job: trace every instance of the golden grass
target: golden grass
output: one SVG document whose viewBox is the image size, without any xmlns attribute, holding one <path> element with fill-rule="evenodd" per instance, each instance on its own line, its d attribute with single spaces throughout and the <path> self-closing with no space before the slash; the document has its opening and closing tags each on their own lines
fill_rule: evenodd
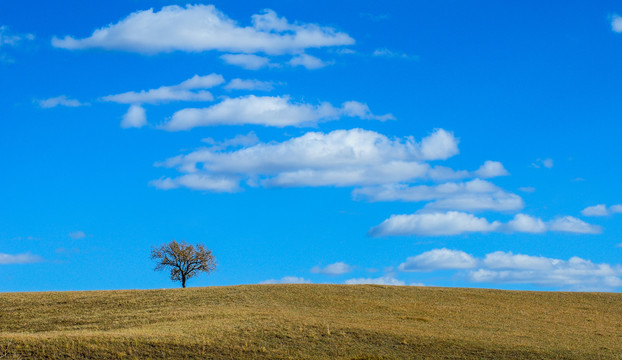
<svg viewBox="0 0 622 360">
<path fill-rule="evenodd" d="M 0 359 L 163 359 L 300 359 L 622 359 L 622 294 L 534 292 L 413 287 L 322 285 L 252 285 L 246 286 L 177 289 L 171 290 L 28 293 L 0 293 Z"/>
</svg>

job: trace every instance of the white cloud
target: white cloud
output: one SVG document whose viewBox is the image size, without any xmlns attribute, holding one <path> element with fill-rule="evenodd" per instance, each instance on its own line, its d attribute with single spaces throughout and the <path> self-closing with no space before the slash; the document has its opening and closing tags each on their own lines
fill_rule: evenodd
<svg viewBox="0 0 622 360">
<path fill-rule="evenodd" d="M 211 74 L 204 76 L 194 75 L 193 77 L 179 84 L 172 86 L 163 86 L 156 89 L 144 90 L 137 92 L 132 91 L 114 95 L 110 95 L 102 97 L 103 101 L 115 102 L 125 104 L 141 104 L 145 103 L 154 104 L 175 101 L 213 101 L 213 96 L 210 92 L 202 90 L 198 91 L 192 91 L 199 89 L 207 89 L 224 83 L 224 78 L 218 74 Z"/>
<path fill-rule="evenodd" d="M 444 249 L 436 249 L 419 254 L 419 255 L 407 258 L 406 262 L 400 264 L 398 269 L 405 272 L 422 271 L 429 271 L 449 269 L 468 269 L 475 268 L 478 262 L 474 257 L 462 251 Z"/>
<path fill-rule="evenodd" d="M 573 257 L 566 261 L 558 259 L 539 257 L 508 253 L 498 252 L 486 255 L 483 268 L 469 272 L 468 279 L 474 282 L 499 283 L 512 283 L 533 284 L 543 286 L 565 287 L 569 289 L 585 291 L 592 290 L 611 290 L 622 286 L 622 270 L 619 266 L 615 268 L 607 264 L 596 264 L 578 257 Z"/>
<path fill-rule="evenodd" d="M 547 231 L 547 225 L 541 219 L 537 218 L 524 214 L 517 214 L 512 220 L 507 223 L 506 227 L 507 231 L 512 232 L 535 233 L 542 233 Z"/>
<path fill-rule="evenodd" d="M 169 178 L 162 178 L 157 180 L 153 180 L 148 184 L 162 190 L 167 190 L 182 187 L 194 190 L 217 192 L 225 192 L 230 193 L 240 191 L 239 182 L 237 178 L 222 176 L 214 176 L 199 174 L 187 174 L 173 179 Z"/>
<path fill-rule="evenodd" d="M 302 66 L 310 70 L 318 69 L 327 66 L 329 64 L 316 57 L 306 54 L 301 54 L 293 57 L 288 63 L 290 65 L 295 67 L 298 66 Z"/>
<path fill-rule="evenodd" d="M 604 204 L 600 204 L 588 207 L 582 210 L 581 214 L 585 216 L 589 216 L 593 217 L 600 216 L 607 216 L 612 215 L 616 213 L 622 213 L 622 205 L 618 204 L 608 207 Z"/>
<path fill-rule="evenodd" d="M 284 277 L 280 279 L 270 279 L 263 281 L 260 282 L 260 284 L 309 284 L 312 282 L 309 280 L 305 279 L 301 277 L 287 276 Z"/>
<path fill-rule="evenodd" d="M 41 257 L 27 253 L 18 254 L 12 255 L 14 254 L 8 254 L 0 253 L 0 265 L 21 264 L 41 262 L 42 261 Z"/>
<path fill-rule="evenodd" d="M 426 213 L 406 215 L 394 215 L 369 231 L 370 235 L 375 237 L 388 236 L 397 236 L 414 235 L 431 236 L 454 235 L 475 232 L 489 232 L 497 230 L 501 225 L 498 221 L 490 223 L 486 219 L 473 216 L 475 215 L 454 211 L 450 211 L 443 213 Z"/>
<path fill-rule="evenodd" d="M 231 125 L 238 125 L 249 124 L 278 127 L 293 126 L 314 126 L 317 122 L 335 120 L 344 116 L 356 116 L 364 119 L 385 120 L 393 115 L 388 114 L 380 116 L 374 115 L 365 104 L 354 102 L 345 102 L 341 108 L 336 108 L 329 103 L 325 102 L 318 105 L 312 105 L 305 103 L 293 103 L 288 96 L 261 96 L 249 95 L 244 97 L 234 98 L 228 98 L 219 103 L 207 108 L 191 108 L 183 109 L 174 113 L 170 121 L 164 125 L 164 129 L 170 131 L 188 130 L 200 126 Z"/>
<path fill-rule="evenodd" d="M 554 268 L 552 267 L 560 261 L 543 257 L 539 257 L 517 254 L 516 255 L 511 252 L 506 252 L 499 251 L 487 254 L 481 263 L 488 269 L 502 269 L 525 270 L 548 270 Z"/>
<path fill-rule="evenodd" d="M 255 133 L 252 131 L 245 135 L 239 134 L 234 137 L 230 139 L 226 139 L 222 141 L 216 141 L 211 138 L 206 138 L 201 141 L 211 145 L 211 150 L 218 150 L 225 149 L 229 147 L 238 147 L 240 146 L 245 147 L 254 145 L 259 143 L 259 139 Z"/>
<path fill-rule="evenodd" d="M 78 230 L 78 231 L 71 232 L 69 235 L 70 238 L 74 240 L 81 239 L 86 237 L 86 234 L 82 231 Z"/>
<path fill-rule="evenodd" d="M 123 128 L 141 128 L 147 124 L 146 116 L 146 112 L 144 108 L 139 105 L 131 105 L 127 112 L 124 115 L 120 125 Z"/>
<path fill-rule="evenodd" d="M 482 178 L 489 178 L 501 176 L 505 176 L 509 175 L 509 173 L 500 162 L 488 160 L 477 170 L 473 173 L 478 176 Z"/>
<path fill-rule="evenodd" d="M 598 234 L 602 232 L 601 227 L 589 224 L 581 220 L 571 216 L 565 216 L 554 220 L 550 221 L 548 226 L 551 231 L 566 232 L 573 233 L 594 234 Z"/>
<path fill-rule="evenodd" d="M 228 90 L 254 90 L 269 91 L 273 90 L 274 86 L 272 82 L 268 82 L 257 80 L 250 79 L 244 80 L 239 78 L 235 78 L 228 83 L 224 88 Z"/>
<path fill-rule="evenodd" d="M 424 213 L 417 213 L 409 215 L 393 215 L 379 225 L 371 229 L 369 234 L 376 237 L 389 236 L 405 236 L 409 235 L 430 236 L 455 235 L 470 233 L 504 232 L 511 233 L 519 232 L 526 233 L 542 233 L 547 231 L 586 234 L 598 234 L 603 230 L 598 226 L 592 225 L 570 216 L 561 217 L 548 222 L 523 214 L 517 214 L 508 224 L 497 221 L 490 222 L 484 218 L 479 218 L 467 213 L 454 211 L 446 212 Z"/>
<path fill-rule="evenodd" d="M 395 51 L 385 48 L 378 48 L 373 51 L 373 56 L 377 57 L 392 58 L 408 59 L 413 60 L 417 60 L 419 56 L 411 56 L 402 52 Z"/>
<path fill-rule="evenodd" d="M 10 32 L 7 26 L 3 25 L 0 28 L 0 47 L 7 46 L 15 47 L 19 45 L 19 43 L 25 40 L 34 40 L 35 36 L 32 34 L 19 34 Z"/>
<path fill-rule="evenodd" d="M 328 265 L 323 268 L 316 266 L 311 269 L 310 272 L 313 273 L 329 275 L 340 275 L 348 273 L 353 271 L 354 267 L 343 262 L 337 262 L 332 264 Z"/>
<path fill-rule="evenodd" d="M 487 181 L 478 179 L 462 183 L 450 182 L 434 186 L 421 185 L 417 186 L 409 186 L 401 184 L 391 184 L 378 187 L 370 187 L 353 190 L 354 197 L 363 197 L 371 201 L 434 201 L 426 205 L 426 208 L 437 209 L 475 211 L 513 211 L 522 209 L 525 205 L 518 195 L 508 193 Z"/>
<path fill-rule="evenodd" d="M 248 70 L 257 70 L 267 66 L 276 66 L 276 64 L 272 64 L 269 58 L 267 57 L 250 54 L 225 54 L 220 56 L 220 58 L 230 65 L 236 65 Z"/>
<path fill-rule="evenodd" d="M 159 11 L 148 10 L 135 12 L 118 22 L 95 30 L 91 36 L 83 39 L 77 39 L 70 36 L 61 39 L 54 37 L 52 41 L 53 46 L 68 49 L 101 48 L 112 50 L 121 50 L 151 54 L 160 52 L 181 51 L 196 52 L 214 50 L 223 52 L 281 54 L 302 52 L 304 49 L 348 45 L 354 44 L 354 40 L 348 35 L 335 29 L 314 24 L 298 23 L 290 23 L 283 17 L 279 17 L 273 10 L 265 10 L 260 14 L 252 15 L 252 26 L 242 27 L 211 5 L 189 5 L 182 7 L 173 5 L 164 7 Z"/>
<path fill-rule="evenodd" d="M 554 166 L 554 162 L 553 159 L 549 158 L 545 158 L 547 159 L 537 159 L 536 162 L 532 163 L 532 167 L 539 168 L 543 166 L 543 167 L 547 168 L 551 168 Z"/>
<path fill-rule="evenodd" d="M 612 17 L 611 26 L 613 31 L 617 33 L 622 33 L 622 17 L 616 14 L 615 13 Z"/>
<path fill-rule="evenodd" d="M 376 132 L 360 129 L 336 130 L 329 133 L 311 132 L 280 143 L 261 143 L 233 151 L 220 151 L 210 148 L 202 148 L 188 154 L 170 158 L 159 165 L 176 169 L 180 172 L 208 176 L 219 176 L 231 179 L 234 175 L 251 180 L 263 186 L 349 186 L 372 185 L 400 182 L 425 177 L 430 166 L 424 161 L 448 157 L 455 153 L 453 145 L 440 144 L 446 151 L 430 151 L 429 147 L 437 142 L 423 140 L 419 143 L 411 137 L 390 139 Z M 177 180 L 160 179 L 152 184 L 161 188 L 170 188 L 171 181 L 181 186 Z M 447 136 L 445 130 L 439 129 L 427 137 Z"/>
<path fill-rule="evenodd" d="M 37 101 L 41 108 L 51 108 L 59 106 L 72 107 L 77 107 L 81 106 L 86 105 L 75 99 L 71 99 L 64 95 L 60 96 L 46 99 Z"/>
<path fill-rule="evenodd" d="M 345 281 L 345 284 L 350 285 L 361 285 L 363 284 L 382 285 L 403 286 L 406 285 L 404 281 L 402 281 L 390 276 L 386 276 L 378 278 L 356 278 L 350 279 Z"/>
<path fill-rule="evenodd" d="M 487 254 L 481 259 L 462 251 L 443 249 L 431 250 L 409 258 L 399 266 L 399 270 L 404 272 L 419 271 L 454 270 L 467 270 L 457 273 L 466 276 L 467 280 L 479 283 L 518 284 L 529 284 L 558 287 L 570 290 L 613 290 L 622 286 L 622 267 L 605 264 L 596 264 L 578 257 L 572 257 L 567 261 L 558 259 L 499 251 Z"/>
</svg>

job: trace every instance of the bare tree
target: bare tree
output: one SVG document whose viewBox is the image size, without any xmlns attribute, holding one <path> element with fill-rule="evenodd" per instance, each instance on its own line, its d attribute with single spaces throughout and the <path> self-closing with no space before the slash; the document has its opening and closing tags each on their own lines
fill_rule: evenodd
<svg viewBox="0 0 622 360">
<path fill-rule="evenodd" d="M 164 244 L 158 247 L 152 247 L 151 252 L 151 259 L 157 262 L 154 270 L 158 271 L 170 269 L 170 278 L 174 281 L 181 281 L 182 287 L 186 288 L 186 281 L 191 278 L 196 276 L 202 272 L 209 273 L 215 270 L 217 265 L 215 258 L 211 250 L 207 249 L 203 244 L 198 244 L 194 246 L 183 241 L 179 242 L 173 239 L 170 243 Z"/>
</svg>

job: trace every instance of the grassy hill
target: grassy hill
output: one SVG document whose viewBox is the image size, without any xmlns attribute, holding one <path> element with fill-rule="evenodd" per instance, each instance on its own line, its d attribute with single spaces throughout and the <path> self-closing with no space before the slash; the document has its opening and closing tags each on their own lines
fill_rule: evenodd
<svg viewBox="0 0 622 360">
<path fill-rule="evenodd" d="M 622 359 L 622 294 L 594 293 L 521 292 L 489 290 L 412 287 L 321 285 L 253 285 L 247 286 L 178 289 L 170 290 L 24 293 L 0 293 L 0 359 L 95 359 L 174 358 L 221 359 L 470 359 Z"/>
</svg>

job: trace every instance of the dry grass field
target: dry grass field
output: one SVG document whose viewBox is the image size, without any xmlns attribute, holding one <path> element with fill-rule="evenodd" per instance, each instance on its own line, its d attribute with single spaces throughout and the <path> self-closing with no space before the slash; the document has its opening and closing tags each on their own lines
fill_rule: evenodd
<svg viewBox="0 0 622 360">
<path fill-rule="evenodd" d="M 324 285 L 253 285 L 247 286 L 178 289 L 170 290 L 25 293 L 0 293 L 0 359 L 289 359 L 622 359 L 622 294 L 596 293 L 521 292 L 489 290 L 411 287 Z"/>
</svg>

